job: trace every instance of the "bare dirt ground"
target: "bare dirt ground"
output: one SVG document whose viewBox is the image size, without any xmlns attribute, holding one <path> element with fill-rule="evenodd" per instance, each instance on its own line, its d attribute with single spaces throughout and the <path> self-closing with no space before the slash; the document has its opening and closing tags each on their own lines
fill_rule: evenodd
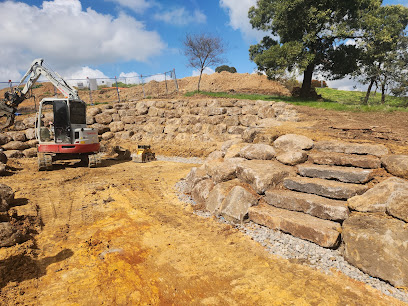
<svg viewBox="0 0 408 306">
<path fill-rule="evenodd" d="M 0 305 L 137 305 L 179 305 L 194 304 L 215 305 L 323 304 L 330 305 L 398 305 L 402 303 L 382 295 L 377 291 L 334 271 L 334 276 L 328 276 L 310 268 L 271 256 L 257 243 L 228 225 L 194 215 L 191 207 L 179 201 L 174 190 L 174 184 L 188 173 L 192 165 L 167 162 L 154 162 L 146 164 L 108 161 L 100 168 L 92 169 L 76 167 L 68 163 L 51 172 L 36 172 L 35 160 L 24 160 L 14 165 L 17 170 L 12 176 L 0 178 L 0 182 L 10 185 L 16 192 L 16 199 L 25 199 L 28 204 L 15 208 L 25 210 L 38 206 L 44 226 L 34 241 L 13 247 L 0 249 Z"/>
</svg>

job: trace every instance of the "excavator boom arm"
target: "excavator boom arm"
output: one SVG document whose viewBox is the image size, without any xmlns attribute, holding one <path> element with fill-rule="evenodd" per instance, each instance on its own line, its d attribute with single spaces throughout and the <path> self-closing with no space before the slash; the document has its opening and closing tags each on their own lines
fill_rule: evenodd
<svg viewBox="0 0 408 306">
<path fill-rule="evenodd" d="M 48 79 L 65 97 L 73 99 L 79 99 L 77 90 L 71 86 L 56 72 L 48 68 L 48 69 L 43 65 L 44 59 L 35 59 L 32 63 L 30 67 L 22 78 L 19 85 L 11 92 L 5 92 L 5 99 L 0 101 L 0 117 L 6 117 L 6 123 L 0 125 L 0 129 L 6 128 L 14 124 L 14 114 L 17 109 L 18 105 L 22 103 L 26 99 L 26 95 L 40 77 L 42 76 Z M 29 77 L 23 89 L 21 91 L 19 88 L 25 81 Z"/>
</svg>

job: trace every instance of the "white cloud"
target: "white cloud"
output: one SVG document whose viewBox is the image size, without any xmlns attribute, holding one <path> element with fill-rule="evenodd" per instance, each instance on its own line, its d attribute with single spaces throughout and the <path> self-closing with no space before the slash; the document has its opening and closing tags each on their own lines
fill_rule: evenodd
<svg viewBox="0 0 408 306">
<path fill-rule="evenodd" d="M 209 75 L 214 73 L 216 72 L 212 69 L 208 67 L 206 67 L 203 72 L 203 74 L 205 74 Z M 198 76 L 200 75 L 200 71 L 198 70 L 193 70 L 192 75 L 193 76 Z"/>
<path fill-rule="evenodd" d="M 155 19 L 166 23 L 175 25 L 182 26 L 194 23 L 206 23 L 207 18 L 205 14 L 198 10 L 195 10 L 193 13 L 188 11 L 183 7 L 177 8 L 164 12 L 160 13 L 156 13 L 154 16 Z"/>
<path fill-rule="evenodd" d="M 104 0 L 107 1 L 113 2 L 123 7 L 129 8 L 137 13 L 141 13 L 153 5 L 153 1 L 139 0 Z"/>
<path fill-rule="evenodd" d="M 220 0 L 220 5 L 228 14 L 230 19 L 229 24 L 234 30 L 240 30 L 243 35 L 244 39 L 248 41 L 252 41 L 254 40 L 259 41 L 265 36 L 269 34 L 267 33 L 253 29 L 249 21 L 248 14 L 249 8 L 256 5 L 257 0 Z"/>
<path fill-rule="evenodd" d="M 157 32 L 146 30 L 144 24 L 132 17 L 122 13 L 116 18 L 112 16 L 101 14 L 89 8 L 83 12 L 80 0 L 56 0 L 52 1 L 44 1 L 42 7 L 31 6 L 21 2 L 9 1 L 0 3 L 0 19 L 2 23 L 0 30 L 0 41 L 4 42 L 0 50 L 0 56 L 2 60 L 0 64 L 0 80 L 14 79 L 26 71 L 33 59 L 41 57 L 57 71 L 62 75 L 69 75 L 84 66 L 121 61 L 134 61 L 146 62 L 152 57 L 159 55 L 167 47 Z"/>
<path fill-rule="evenodd" d="M 141 82 L 141 80 L 140 75 L 136 72 L 131 72 L 127 73 L 121 72 L 119 76 L 119 79 L 120 81 L 125 83 L 126 84 L 140 84 Z"/>
</svg>

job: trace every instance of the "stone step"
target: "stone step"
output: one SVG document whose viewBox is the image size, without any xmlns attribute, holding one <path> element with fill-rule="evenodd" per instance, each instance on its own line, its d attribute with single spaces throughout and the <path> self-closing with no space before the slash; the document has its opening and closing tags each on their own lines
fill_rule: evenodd
<svg viewBox="0 0 408 306">
<path fill-rule="evenodd" d="M 323 247 L 331 248 L 338 245 L 341 228 L 340 224 L 335 222 L 320 219 L 300 212 L 296 212 L 278 208 L 272 206 L 267 204 L 260 204 L 249 208 L 249 218 L 254 222 L 265 226 L 272 229 L 276 229 L 292 235 L 299 238 L 313 242 Z"/>
<path fill-rule="evenodd" d="M 367 155 L 372 155 L 380 157 L 388 154 L 388 149 L 383 145 L 363 144 L 346 142 L 334 140 L 328 141 L 320 141 L 315 144 L 314 148 L 319 151 L 329 152 L 333 152 L 351 154 Z"/>
<path fill-rule="evenodd" d="M 337 221 L 345 220 L 349 215 L 349 210 L 347 206 L 347 202 L 345 201 L 334 200 L 315 195 L 286 190 L 275 190 L 271 189 L 265 192 L 265 201 L 269 204 L 278 208 L 301 212 L 323 219 Z"/>
<path fill-rule="evenodd" d="M 343 199 L 345 200 L 352 197 L 363 193 L 368 190 L 368 187 L 364 185 L 345 183 L 335 181 L 316 178 L 294 177 L 284 179 L 284 186 L 288 189 L 302 192 L 312 194 L 323 196 L 328 198 L 339 199 Z"/>
<path fill-rule="evenodd" d="M 361 184 L 365 183 L 369 181 L 373 178 L 373 170 L 369 169 L 363 169 L 352 167 L 331 166 L 321 165 L 299 165 L 297 168 L 300 175 L 307 177 L 326 179 L 335 179 L 347 183 L 357 183 Z"/>
<path fill-rule="evenodd" d="M 372 169 L 376 169 L 381 167 L 381 162 L 379 158 L 375 156 L 367 155 L 355 155 L 342 153 L 326 152 L 310 152 L 309 155 L 309 160 L 316 164 L 327 165 L 350 166 L 362 168 Z"/>
</svg>

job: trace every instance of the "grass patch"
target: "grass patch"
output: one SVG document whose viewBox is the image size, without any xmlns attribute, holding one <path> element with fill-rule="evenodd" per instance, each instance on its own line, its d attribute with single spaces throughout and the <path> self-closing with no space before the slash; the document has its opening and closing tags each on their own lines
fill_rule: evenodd
<svg viewBox="0 0 408 306">
<path fill-rule="evenodd" d="M 408 97 L 395 97 L 387 95 L 385 104 L 381 104 L 381 94 L 371 94 L 369 101 L 369 105 L 361 105 L 362 102 L 365 96 L 365 92 L 349 91 L 345 91 L 328 88 L 317 88 L 317 92 L 322 96 L 323 101 L 317 101 L 309 99 L 305 99 L 290 97 L 266 95 L 254 94 L 247 94 L 235 93 L 196 91 L 186 93 L 185 96 L 190 97 L 198 94 L 201 95 L 217 98 L 228 98 L 254 100 L 258 100 L 282 102 L 290 103 L 296 105 L 300 105 L 331 110 L 342 111 L 365 112 L 381 112 L 404 111 L 408 111 Z"/>
</svg>

